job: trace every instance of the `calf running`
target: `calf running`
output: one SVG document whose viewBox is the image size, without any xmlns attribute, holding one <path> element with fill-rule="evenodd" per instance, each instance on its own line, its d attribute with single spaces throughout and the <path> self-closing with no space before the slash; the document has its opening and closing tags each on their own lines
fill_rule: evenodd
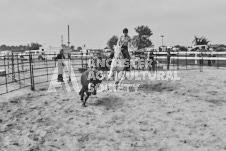
<svg viewBox="0 0 226 151">
<path fill-rule="evenodd" d="M 84 71 L 81 76 L 81 80 L 82 88 L 79 93 L 80 97 L 81 95 L 81 101 L 84 103 L 82 104 L 85 108 L 86 106 L 86 102 L 89 97 L 91 94 L 96 95 L 97 93 L 97 89 L 99 85 L 102 81 L 103 75 L 98 70 L 94 69 L 89 69 L 85 71 Z M 85 100 L 84 101 L 84 96 L 85 92 L 86 94 Z"/>
</svg>

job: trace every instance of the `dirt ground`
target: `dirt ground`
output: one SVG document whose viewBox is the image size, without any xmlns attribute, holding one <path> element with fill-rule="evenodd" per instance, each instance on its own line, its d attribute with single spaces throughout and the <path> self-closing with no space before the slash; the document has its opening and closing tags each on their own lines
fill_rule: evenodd
<svg viewBox="0 0 226 151">
<path fill-rule="evenodd" d="M 25 151 L 35 151 L 39 150 L 48 151 L 78 151 L 82 150 L 87 151 L 155 151 L 222 151 L 226 150 L 226 68 L 219 69 L 205 69 L 203 73 L 197 70 L 178 71 L 179 81 L 146 80 L 136 81 L 125 81 L 125 83 L 136 84 L 140 84 L 137 93 L 132 89 L 128 92 L 103 92 L 91 97 L 87 103 L 88 107 L 82 107 L 80 99 L 77 93 L 73 92 L 66 92 L 65 89 L 58 88 L 57 92 L 47 93 L 48 85 L 43 85 L 36 88 L 36 91 L 32 92 L 28 89 L 24 89 L 1 96 L 0 97 L 0 150 Z"/>
</svg>

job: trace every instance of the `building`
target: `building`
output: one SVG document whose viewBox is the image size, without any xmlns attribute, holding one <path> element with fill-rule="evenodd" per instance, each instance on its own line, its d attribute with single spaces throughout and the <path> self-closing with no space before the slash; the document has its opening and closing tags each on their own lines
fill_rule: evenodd
<svg viewBox="0 0 226 151">
<path fill-rule="evenodd" d="M 168 46 L 160 46 L 159 48 L 159 52 L 167 52 L 168 50 L 172 51 L 176 51 L 180 50 L 176 47 Z"/>
<path fill-rule="evenodd" d="M 90 55 L 95 56 L 101 56 L 105 55 L 104 50 L 100 49 L 91 49 L 90 51 Z"/>
<path fill-rule="evenodd" d="M 160 46 L 159 48 L 159 52 L 166 52 L 167 50 L 167 46 Z"/>
<path fill-rule="evenodd" d="M 196 45 L 191 47 L 190 51 L 197 51 L 197 49 L 202 49 L 208 51 L 219 51 L 217 52 L 222 51 L 226 51 L 226 45 L 221 44 L 217 44 L 211 45 L 212 44 L 208 45 Z"/>
<path fill-rule="evenodd" d="M 211 45 L 207 46 L 209 47 L 209 50 L 216 51 L 226 51 L 226 45 L 222 44 L 213 44 L 215 45 Z"/>
</svg>

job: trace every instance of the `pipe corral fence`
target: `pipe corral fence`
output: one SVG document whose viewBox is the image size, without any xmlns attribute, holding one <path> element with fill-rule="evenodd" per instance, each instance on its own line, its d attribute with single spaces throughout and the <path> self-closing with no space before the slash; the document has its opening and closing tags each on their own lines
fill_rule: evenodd
<svg viewBox="0 0 226 151">
<path fill-rule="evenodd" d="M 56 55 L 49 54 L 45 54 L 43 60 L 34 59 L 32 52 L 26 58 L 28 59 L 21 58 L 13 53 L 0 59 L 0 95 L 26 88 L 30 88 L 31 90 L 35 90 L 36 85 L 45 84 L 52 81 L 57 81 L 57 61 L 54 59 Z M 205 68 L 204 67 L 217 69 L 226 67 L 226 52 L 188 52 L 190 51 L 183 52 L 179 51 L 175 52 L 164 52 L 152 51 L 152 53 L 143 51 L 140 55 L 139 53 L 131 56 L 131 70 L 155 71 L 156 72 L 160 71 L 173 70 L 198 70 L 201 72 L 203 72 Z M 68 73 L 73 72 L 75 77 L 80 80 L 81 73 L 89 67 L 89 63 L 90 59 L 95 59 L 91 56 L 79 56 L 69 54 L 65 54 L 65 56 L 69 56 L 64 60 L 69 63 L 66 65 L 72 66 L 72 70 Z M 144 65 L 139 63 L 139 60 L 146 61 L 154 60 L 155 63 L 150 66 Z"/>
</svg>

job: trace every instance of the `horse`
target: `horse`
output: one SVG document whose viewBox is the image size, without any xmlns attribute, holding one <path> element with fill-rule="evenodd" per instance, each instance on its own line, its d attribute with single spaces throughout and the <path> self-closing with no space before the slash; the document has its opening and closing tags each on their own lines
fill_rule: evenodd
<svg viewBox="0 0 226 151">
<path fill-rule="evenodd" d="M 111 63 L 110 71 L 107 78 L 107 82 L 109 82 L 109 79 L 112 77 L 114 70 L 116 74 L 115 75 L 115 81 L 114 83 L 116 87 L 117 89 L 119 85 L 121 85 L 122 82 L 125 78 L 126 71 L 125 73 L 124 69 L 125 65 L 124 64 L 124 57 L 121 51 L 121 45 L 120 47 L 118 43 L 117 45 L 114 46 L 114 56 Z"/>
</svg>

